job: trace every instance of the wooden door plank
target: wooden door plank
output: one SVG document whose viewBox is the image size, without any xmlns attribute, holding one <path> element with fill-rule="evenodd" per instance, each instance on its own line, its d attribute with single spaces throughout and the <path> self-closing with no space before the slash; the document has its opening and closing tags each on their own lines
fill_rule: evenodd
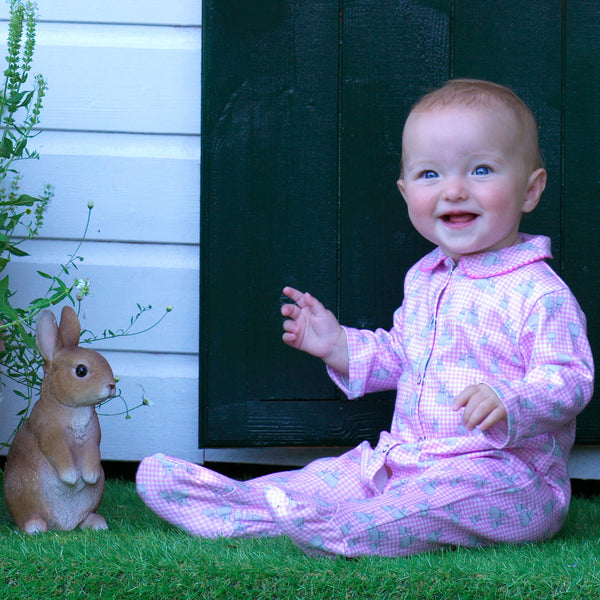
<svg viewBox="0 0 600 600">
<path fill-rule="evenodd" d="M 450 2 L 388 1 L 356 1 L 344 3 L 342 38 L 342 100 L 340 262 L 340 317 L 343 323 L 354 327 L 371 329 L 391 327 L 393 312 L 402 303 L 404 278 L 406 270 L 432 247 L 411 225 L 404 202 L 396 186 L 400 171 L 401 140 L 403 124 L 411 106 L 423 93 L 447 80 L 449 67 L 449 42 Z M 374 440 L 380 431 L 389 429 L 395 394 L 391 392 L 369 395 L 363 405 L 365 423 L 371 429 L 355 432 L 357 442 L 361 433 Z"/>
<path fill-rule="evenodd" d="M 453 76 L 487 79 L 511 88 L 530 106 L 538 122 L 541 149 L 548 172 L 548 184 L 538 208 L 523 219 L 522 230 L 534 234 L 540 233 L 551 237 L 554 257 L 553 266 L 561 273 L 563 243 L 560 217 L 562 205 L 561 156 L 562 133 L 561 112 L 561 69 L 562 53 L 561 44 L 562 12 L 561 3 L 535 0 L 526 4 L 519 0 L 509 0 L 499 3 L 492 0 L 483 0 L 475 3 L 468 0 L 457 0 L 454 22 L 453 61 Z"/>
<path fill-rule="evenodd" d="M 337 399 L 337 393 L 318 360 L 285 347 L 281 341 L 280 291 L 287 284 L 310 290 L 326 302 L 335 301 L 337 259 L 338 33 L 339 14 L 336 2 L 301 2 L 265 3 L 261 6 L 217 1 L 208 3 L 205 13 L 203 147 L 203 282 L 202 337 L 205 387 L 205 445 L 221 444 L 237 430 L 239 445 L 253 442 L 247 431 L 249 401 L 276 399 Z M 224 416 L 220 408 L 228 406 Z"/>
<path fill-rule="evenodd" d="M 565 278 L 577 297 L 587 317 L 589 338 L 596 358 L 600 349 L 600 313 L 597 307 L 597 291 L 600 278 L 600 262 L 598 250 L 598 233 L 600 229 L 600 211 L 598 200 L 600 193 L 600 154 L 598 150 L 600 146 L 600 8 L 597 2 L 575 2 L 566 4 L 565 123 L 565 202 L 563 210 Z M 600 407 L 593 400 L 578 420 L 577 441 L 583 443 L 599 442 L 600 434 Z M 600 388 L 596 377 L 595 400 L 600 395 Z"/>
<path fill-rule="evenodd" d="M 252 446 L 275 446 L 279 445 L 296 446 L 353 446 L 366 439 L 373 445 L 377 442 L 381 428 L 388 428 L 392 417 L 393 405 L 383 397 L 367 397 L 358 400 L 333 402 L 329 400 L 299 400 L 247 401 L 247 438 L 252 440 Z M 228 428 L 222 428 L 219 434 L 219 446 L 234 447 L 240 445 L 236 432 Z M 216 422 L 227 422 L 230 418 L 229 407 L 213 407 L 214 413 L 212 416 Z"/>
<path fill-rule="evenodd" d="M 400 170 L 401 139 L 404 121 L 412 104 L 427 91 L 445 81 L 448 77 L 450 1 L 433 2 L 388 0 L 380 2 L 369 1 L 345 2 L 343 16 L 341 182 L 341 279 L 340 315 L 345 323 L 362 328 L 391 327 L 392 313 L 402 302 L 404 276 L 409 267 L 432 247 L 411 226 L 404 202 L 396 186 Z"/>
</svg>

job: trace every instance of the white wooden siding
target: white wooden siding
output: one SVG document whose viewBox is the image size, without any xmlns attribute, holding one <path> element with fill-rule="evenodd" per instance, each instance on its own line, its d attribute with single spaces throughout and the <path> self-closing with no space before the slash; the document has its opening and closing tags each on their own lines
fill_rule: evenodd
<svg viewBox="0 0 600 600">
<path fill-rule="evenodd" d="M 41 18 L 48 21 L 100 23 L 141 24 L 175 25 L 184 26 L 201 26 L 201 20 L 202 4 L 201 0 L 102 0 L 87 0 L 83 2 L 79 0 L 38 0 Z"/>
<path fill-rule="evenodd" d="M 52 273 L 72 253 L 85 225 L 88 201 L 94 201 L 91 225 L 81 255 L 85 258 L 73 276 L 90 277 L 93 295 L 83 302 L 82 327 L 98 332 L 126 327 L 138 303 L 155 307 L 139 327 L 160 316 L 168 304 L 175 306 L 162 325 L 145 334 L 93 346 L 109 359 L 130 406 L 147 395 L 153 406 L 135 411 L 131 417 L 101 417 L 103 458 L 115 460 L 136 460 L 159 450 L 197 461 L 204 459 L 198 447 L 198 378 L 201 2 L 190 0 L 85 1 L 75 0 L 40 0 L 34 71 L 44 74 L 49 86 L 42 114 L 41 133 L 31 145 L 40 150 L 41 160 L 21 162 L 22 192 L 39 193 L 48 182 L 56 189 L 40 238 L 27 244 L 30 256 L 12 262 L 8 271 L 19 302 L 24 303 L 41 292 L 44 283 L 35 273 L 37 269 Z M 0 407 L 0 439 L 5 439 L 13 428 L 19 404 L 8 390 Z M 0 41 L 6 42 L 8 6 L 0 5 Z M 100 411 L 118 411 L 121 407 L 117 400 Z"/>
</svg>

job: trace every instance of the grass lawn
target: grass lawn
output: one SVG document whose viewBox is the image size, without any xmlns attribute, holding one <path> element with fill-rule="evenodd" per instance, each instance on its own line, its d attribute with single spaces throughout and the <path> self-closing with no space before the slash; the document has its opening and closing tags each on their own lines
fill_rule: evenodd
<svg viewBox="0 0 600 600">
<path fill-rule="evenodd" d="M 460 549 L 396 559 L 365 557 L 357 560 L 308 558 L 286 539 L 210 540 L 195 539 L 163 522 L 148 511 L 136 495 L 133 483 L 109 479 L 100 511 L 106 518 L 110 528 L 108 532 L 60 532 L 28 537 L 15 530 L 8 517 L 3 500 L 0 506 L 0 599 L 126 599 L 130 598 L 172 600 L 188 598 L 201 599 L 347 599 L 376 600 L 395 599 L 476 600 L 573 598 L 589 600 L 600 597 L 600 498 L 575 498 L 567 522 L 560 535 L 548 542 L 520 547 L 510 546 L 470 550 Z"/>
</svg>

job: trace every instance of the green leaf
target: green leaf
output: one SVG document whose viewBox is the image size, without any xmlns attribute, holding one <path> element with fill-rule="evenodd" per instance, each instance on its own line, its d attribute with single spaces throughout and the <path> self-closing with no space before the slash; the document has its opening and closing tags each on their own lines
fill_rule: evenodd
<svg viewBox="0 0 600 600">
<path fill-rule="evenodd" d="M 23 93 L 24 99 L 22 99 L 19 105 L 19 107 L 23 107 L 28 106 L 31 101 L 33 97 L 35 92 L 34 91 L 30 91 L 29 93 L 25 92 Z"/>
<path fill-rule="evenodd" d="M 18 315 L 16 311 L 10 304 L 8 300 L 11 294 L 8 286 L 9 282 L 8 275 L 0 281 L 0 315 L 2 315 L 4 321 L 10 321 L 18 319 Z"/>
<path fill-rule="evenodd" d="M 19 141 L 15 147 L 14 152 L 15 155 L 20 157 L 25 149 L 27 144 L 27 138 L 24 138 Z"/>
<path fill-rule="evenodd" d="M 37 346 L 35 337 L 28 333 L 23 326 L 19 325 L 17 327 L 20 336 L 24 343 L 28 348 L 32 350 L 36 350 Z"/>
<path fill-rule="evenodd" d="M 31 308 L 35 311 L 37 312 L 45 308 L 49 308 L 52 304 L 51 300 L 46 298 L 37 298 L 39 299 L 32 300 L 30 304 Z"/>
<path fill-rule="evenodd" d="M 28 256 L 29 254 L 13 245 L 9 245 L 8 244 L 7 249 L 12 255 L 21 257 Z"/>
<path fill-rule="evenodd" d="M 33 206 L 40 199 L 27 194 L 21 194 L 18 198 L 12 201 L 11 203 L 16 206 Z"/>
<path fill-rule="evenodd" d="M 5 158 L 10 158 L 12 154 L 12 142 L 5 136 L 0 142 L 0 157 Z"/>
</svg>

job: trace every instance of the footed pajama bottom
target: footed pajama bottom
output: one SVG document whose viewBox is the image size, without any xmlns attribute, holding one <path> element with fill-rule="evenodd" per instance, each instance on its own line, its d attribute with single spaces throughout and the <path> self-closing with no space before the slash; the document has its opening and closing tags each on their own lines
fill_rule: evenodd
<svg viewBox="0 0 600 600">
<path fill-rule="evenodd" d="M 407 468 L 389 459 L 385 453 L 365 443 L 339 457 L 320 459 L 299 470 L 271 474 L 244 482 L 237 481 L 198 465 L 160 454 L 143 459 L 137 475 L 137 489 L 144 502 L 162 518 L 194 535 L 203 537 L 270 536 L 287 535 L 308 554 L 356 556 L 363 555 L 401 556 L 448 546 L 474 546 L 505 542 L 521 542 L 545 539 L 558 531 L 566 515 L 569 498 L 530 471 L 514 469 L 505 458 L 453 458 Z"/>
</svg>

